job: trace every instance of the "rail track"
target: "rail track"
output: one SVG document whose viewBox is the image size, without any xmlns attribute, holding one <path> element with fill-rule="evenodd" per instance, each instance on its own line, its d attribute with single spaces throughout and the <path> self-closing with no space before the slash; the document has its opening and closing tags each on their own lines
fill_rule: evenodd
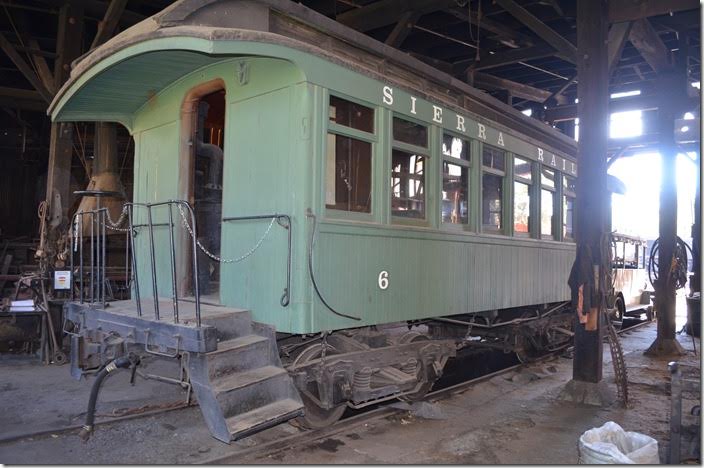
<svg viewBox="0 0 704 468">
<path fill-rule="evenodd" d="M 260 454 L 273 455 L 294 446 L 301 446 L 327 438 L 356 427 L 404 411 L 404 410 L 385 405 L 343 419 L 327 428 L 316 430 L 311 430 L 287 436 L 249 448 L 225 455 L 216 457 L 200 462 L 202 464 L 211 464 L 216 465 L 242 463 L 242 459 L 253 455 Z M 497 371 L 437 390 L 432 391 L 427 394 L 424 400 L 429 401 L 439 401 L 465 391 L 475 385 L 501 375 L 509 373 L 527 365 L 547 361 L 558 356 L 563 353 L 574 348 L 570 345 L 547 354 L 529 362 L 516 364 Z M 616 334 L 631 332 L 651 322 L 643 321 L 624 329 L 618 330 Z"/>
<path fill-rule="evenodd" d="M 242 459 L 259 453 L 264 454 L 272 454 L 280 452 L 292 446 L 298 446 L 324 439 L 358 426 L 404 411 L 384 404 L 343 419 L 327 428 L 316 430 L 310 430 L 276 439 L 272 441 L 200 462 L 204 464 L 225 464 L 240 463 Z M 447 387 L 429 392 L 425 397 L 425 401 L 438 401 L 462 392 L 475 385 L 498 376 L 509 373 L 529 364 L 547 361 L 573 348 L 568 346 L 540 357 L 528 363 L 520 363 Z M 172 411 L 182 410 L 195 405 L 182 404 L 177 406 L 173 405 L 148 411 L 136 411 L 130 414 L 96 422 L 94 426 L 103 427 L 118 424 L 124 421 L 148 417 Z M 50 429 L 11 436 L 0 440 L 0 445 L 26 439 L 51 435 L 56 436 L 62 434 L 78 433 L 83 426 L 83 423 L 60 428 Z M 618 331 L 618 335 L 635 330 L 652 322 L 644 321 Z"/>
</svg>

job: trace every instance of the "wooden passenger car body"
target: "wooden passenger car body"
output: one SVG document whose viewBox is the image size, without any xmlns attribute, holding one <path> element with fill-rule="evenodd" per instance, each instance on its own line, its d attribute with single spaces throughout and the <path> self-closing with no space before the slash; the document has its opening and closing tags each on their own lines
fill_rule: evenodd
<svg viewBox="0 0 704 468">
<path fill-rule="evenodd" d="M 279 301 L 286 281 L 287 231 L 275 224 L 256 252 L 242 262 L 221 265 L 220 304 L 250 309 L 256 321 L 272 325 L 279 331 L 299 334 L 556 302 L 570 299 L 566 279 L 575 256 L 575 244 L 563 236 L 563 209 L 555 210 L 553 239 L 544 239 L 539 228 L 540 189 L 534 189 L 531 235 L 522 237 L 513 232 L 513 156 L 533 161 L 532 175 L 536 185 L 542 166 L 556 171 L 554 192 L 562 207 L 563 175 L 577 176 L 575 141 L 430 66 L 292 2 L 271 0 L 249 1 L 184 0 L 119 35 L 78 62 L 49 111 L 54 121 L 114 121 L 128 128 L 135 141 L 134 202 L 152 202 L 192 198 L 192 101 L 202 93 L 223 87 L 226 94 L 222 217 L 280 213 L 291 216 L 293 234 L 290 303 L 284 307 Z M 329 134 L 345 135 L 369 142 L 372 148 L 371 213 L 326 209 Z M 425 156 L 425 216 L 421 219 L 400 218 L 392 215 L 390 197 L 392 139 L 394 116 L 427 127 L 427 145 L 399 147 Z M 461 225 L 442 223 L 442 134 L 466 139 L 470 147 L 468 223 Z M 502 232 L 485 232 L 481 217 L 482 150 L 487 144 L 503 152 L 505 159 Z M 236 258 L 254 246 L 263 234 L 267 222 L 223 222 L 221 257 Z M 373 132 L 364 132 L 336 124 L 329 119 L 330 95 L 373 109 Z M 362 319 L 358 321 L 332 314 L 316 295 L 307 270 L 312 223 L 314 214 L 318 228 L 313 267 L 320 291 L 334 309 Z M 189 294 L 188 239 L 184 231 L 177 240 L 180 294 Z M 158 272 L 169 271 L 166 230 L 156 230 Z M 152 296 L 147 261 L 139 266 L 141 295 Z M 168 274 L 159 274 L 158 295 L 169 296 L 172 287 Z M 137 257 L 147 257 L 146 236 L 137 236 Z M 155 213 L 155 223 L 164 222 L 164 214 Z M 384 271 L 388 287 L 380 287 Z"/>
</svg>

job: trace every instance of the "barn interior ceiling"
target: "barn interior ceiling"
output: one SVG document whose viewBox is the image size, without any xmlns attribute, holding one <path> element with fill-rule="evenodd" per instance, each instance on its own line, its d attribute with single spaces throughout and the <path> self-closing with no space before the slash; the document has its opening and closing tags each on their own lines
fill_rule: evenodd
<svg viewBox="0 0 704 468">
<path fill-rule="evenodd" d="M 576 0 L 302 0 L 304 5 L 470 83 L 521 110 L 531 109 L 534 116 L 551 123 L 575 119 L 576 113 Z M 654 79 L 659 69 L 667 65 L 669 52 L 681 50 L 686 54 L 690 82 L 700 81 L 700 29 L 699 2 L 695 0 L 613 0 L 609 2 L 610 36 L 611 89 L 613 93 L 640 90 L 640 95 L 628 104 L 618 104 L 621 109 L 631 108 L 649 100 L 655 92 Z M 45 86 L 59 52 L 57 41 L 58 16 L 64 0 L 2 0 L 0 4 L 0 46 L 5 53 L 0 57 L 0 102 L 5 114 L 20 120 L 18 111 L 40 113 L 46 108 L 45 97 L 53 93 L 52 86 Z M 101 25 L 101 32 L 106 38 L 159 11 L 173 2 L 164 0 L 84 0 L 75 2 L 83 6 L 84 31 L 81 48 L 85 53 L 97 42 L 105 41 L 97 36 L 100 24 L 112 22 L 115 28 L 107 33 Z M 11 55 L 16 55 L 25 63 L 20 67 Z"/>
<path fill-rule="evenodd" d="M 576 0 L 301 0 L 302 4 L 444 71 L 573 136 L 577 114 L 576 37 Z M 0 147 L 4 153 L 0 167 L 5 173 L 10 160 L 37 165 L 39 176 L 48 159 L 50 127 L 45 111 L 57 87 L 56 69 L 69 66 L 64 62 L 66 47 L 85 53 L 117 33 L 161 10 L 173 2 L 161 0 L 0 0 L 0 118 L 4 131 L 0 133 Z M 656 74 L 667 66 L 673 51 L 685 58 L 689 83 L 699 82 L 701 73 L 700 24 L 699 2 L 695 0 L 610 0 L 608 14 L 610 23 L 609 40 L 610 87 L 611 93 L 629 93 L 634 95 L 612 100 L 611 111 L 652 110 L 657 107 Z M 609 151 L 615 153 L 656 144 L 657 136 L 654 132 L 655 111 L 643 115 L 644 134 L 632 140 L 614 142 Z M 77 165 L 84 163 L 91 151 L 91 126 L 79 127 L 73 142 Z M 83 28 L 80 35 L 61 35 L 62 18 L 66 18 L 66 4 L 71 4 Z M 121 164 L 128 164 L 129 136 L 122 132 L 119 143 L 126 156 Z M 691 87 L 692 109 L 698 113 L 698 90 Z"/>
</svg>

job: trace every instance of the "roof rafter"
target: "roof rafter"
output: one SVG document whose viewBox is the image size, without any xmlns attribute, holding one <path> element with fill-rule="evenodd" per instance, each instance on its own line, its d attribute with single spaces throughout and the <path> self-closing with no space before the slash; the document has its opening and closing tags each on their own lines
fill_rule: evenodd
<svg viewBox="0 0 704 468">
<path fill-rule="evenodd" d="M 531 13 L 513 0 L 494 0 L 501 6 L 517 19 L 545 41 L 563 54 L 571 63 L 576 63 L 577 51 L 576 46 L 552 29 Z"/>
<path fill-rule="evenodd" d="M 647 19 L 639 19 L 633 23 L 629 37 L 630 41 L 649 65 L 658 73 L 669 69 L 672 65 L 670 50 L 665 45 L 662 40 Z"/>
</svg>

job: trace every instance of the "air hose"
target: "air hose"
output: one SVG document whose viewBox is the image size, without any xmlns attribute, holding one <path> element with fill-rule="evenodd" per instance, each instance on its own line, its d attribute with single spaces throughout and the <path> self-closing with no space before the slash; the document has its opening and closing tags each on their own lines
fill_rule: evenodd
<svg viewBox="0 0 704 468">
<path fill-rule="evenodd" d="M 93 431 L 96 405 L 99 391 L 105 378 L 111 373 L 119 369 L 134 368 L 140 363 L 140 357 L 130 352 L 128 355 L 117 358 L 109 363 L 96 374 L 96 378 L 91 389 L 85 423 L 78 436 L 84 441 L 87 441 Z"/>
<path fill-rule="evenodd" d="M 668 280 L 672 282 L 677 290 L 685 286 L 687 279 L 688 257 L 688 249 L 691 253 L 691 247 L 678 236 L 676 242 L 672 258 L 672 263 L 669 271 Z M 658 280 L 659 238 L 652 244 L 649 262 L 648 269 L 649 281 L 654 285 Z"/>
<path fill-rule="evenodd" d="M 319 289 L 315 279 L 313 265 L 313 251 L 315 243 L 317 230 L 317 220 L 315 215 L 309 210 L 306 216 L 312 219 L 313 223 L 308 247 L 308 264 L 309 274 L 312 284 L 317 295 L 320 300 L 325 306 L 327 309 L 336 315 L 358 321 L 362 320 L 360 318 L 339 312 L 327 303 Z"/>
</svg>

